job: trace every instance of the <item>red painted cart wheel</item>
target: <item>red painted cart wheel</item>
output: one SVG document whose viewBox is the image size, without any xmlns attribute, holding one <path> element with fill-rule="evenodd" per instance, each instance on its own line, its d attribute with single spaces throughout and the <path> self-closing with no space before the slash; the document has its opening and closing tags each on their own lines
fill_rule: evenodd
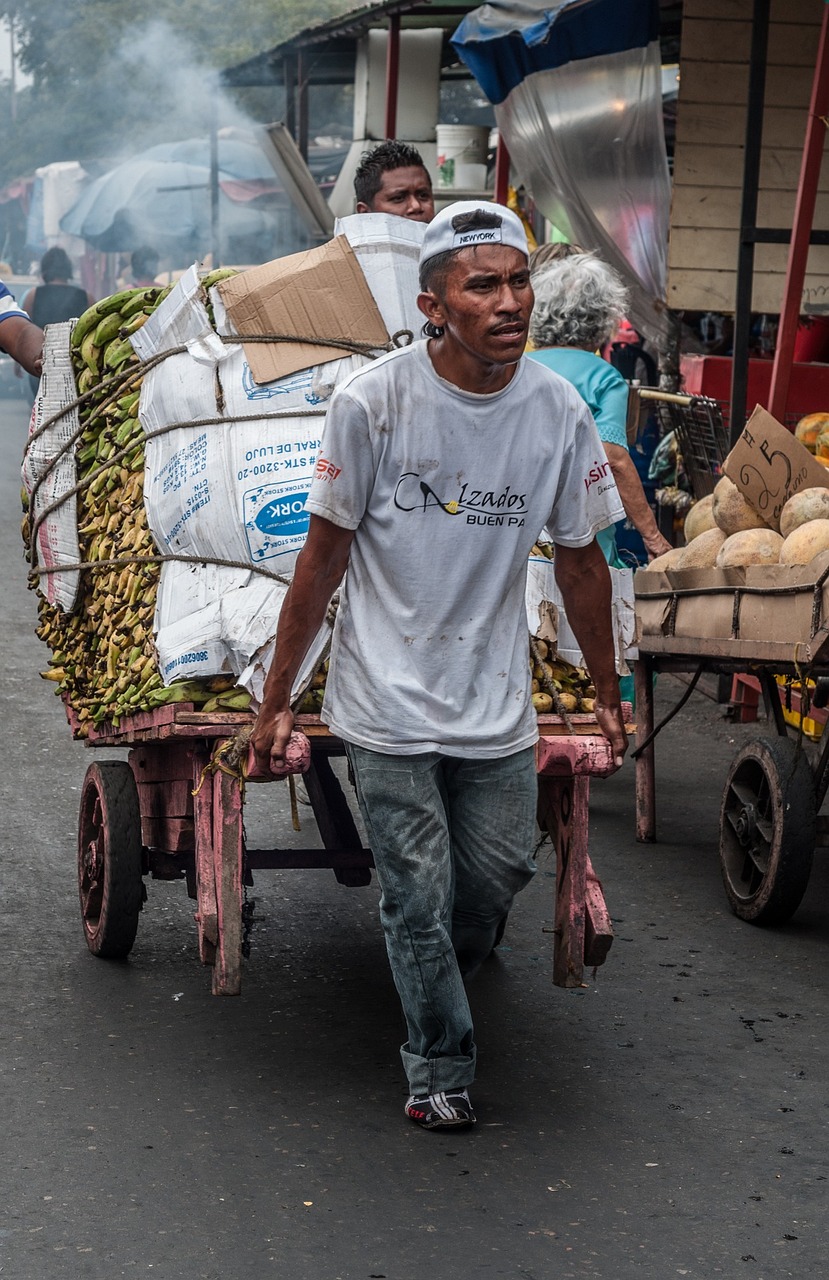
<svg viewBox="0 0 829 1280">
<path fill-rule="evenodd" d="M 87 944 L 91 953 L 104 958 L 123 958 L 130 952 L 136 936 L 143 895 L 141 827 L 137 788 L 129 765 L 121 760 L 90 764 L 84 779 L 79 814 L 78 877 L 82 921 Z"/>
<path fill-rule="evenodd" d="M 809 880 L 816 837 L 816 803 L 814 777 L 804 754 L 791 739 L 757 739 L 744 745 L 731 765 L 723 794 L 720 825 L 720 863 L 726 893 L 736 915 L 749 922 L 766 925 L 786 922 L 799 906 Z"/>
</svg>

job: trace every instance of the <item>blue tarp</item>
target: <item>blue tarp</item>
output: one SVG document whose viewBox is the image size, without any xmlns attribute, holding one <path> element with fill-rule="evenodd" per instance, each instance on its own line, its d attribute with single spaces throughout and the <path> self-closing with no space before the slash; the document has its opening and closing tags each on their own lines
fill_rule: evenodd
<svg viewBox="0 0 829 1280">
<path fill-rule="evenodd" d="M 536 72 L 554 69 L 571 62 L 645 47 L 659 37 L 659 0 L 564 0 L 556 5 L 509 3 L 505 0 L 494 0 L 473 11 L 464 18 L 450 41 L 492 103 L 500 104 L 523 79 Z"/>
</svg>

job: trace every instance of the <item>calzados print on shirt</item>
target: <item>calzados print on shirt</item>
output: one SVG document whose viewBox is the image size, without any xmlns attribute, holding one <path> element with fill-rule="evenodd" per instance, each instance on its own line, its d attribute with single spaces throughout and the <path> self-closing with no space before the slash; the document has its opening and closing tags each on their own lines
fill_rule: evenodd
<svg viewBox="0 0 829 1280">
<path fill-rule="evenodd" d="M 432 510 L 463 517 L 468 524 L 505 525 L 522 528 L 527 508 L 527 494 L 513 492 L 510 486 L 497 490 L 478 488 L 466 482 L 460 485 L 456 497 L 442 497 L 416 472 L 405 472 L 399 477 L 394 494 L 394 505 L 400 512 L 425 514 Z"/>
</svg>

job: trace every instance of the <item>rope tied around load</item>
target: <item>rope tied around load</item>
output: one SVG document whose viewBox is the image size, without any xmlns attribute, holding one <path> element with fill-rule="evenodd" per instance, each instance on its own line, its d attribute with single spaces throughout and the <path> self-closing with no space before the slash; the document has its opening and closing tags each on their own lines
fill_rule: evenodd
<svg viewBox="0 0 829 1280">
<path fill-rule="evenodd" d="M 44 433 L 73 411 L 84 406 L 100 394 L 102 388 L 112 389 L 105 399 L 95 405 L 96 416 L 103 416 L 129 388 L 134 389 L 149 371 L 171 356 L 184 354 L 189 350 L 185 344 L 166 349 L 138 364 L 131 364 L 103 377 L 94 387 L 79 395 L 46 420 L 28 436 L 23 456 Z M 296 343 L 349 351 L 372 359 L 414 343 L 414 334 L 410 329 L 396 330 L 386 344 L 379 346 L 343 338 L 330 339 L 280 334 L 256 335 L 215 335 L 228 346 L 247 343 Z M 63 491 L 58 498 L 41 509 L 31 521 L 28 540 L 30 561 L 34 567 L 37 563 L 37 532 L 45 520 L 69 500 L 91 486 L 98 478 L 111 472 L 114 465 L 129 456 L 136 448 L 136 440 L 131 440 L 121 449 L 111 454 L 73 486 Z M 86 431 L 88 424 L 84 420 L 52 457 L 49 465 L 35 482 L 29 495 L 28 508 L 33 514 L 37 494 L 63 456 L 74 448 Z M 174 422 L 144 433 L 143 444 L 179 429 L 226 425 L 241 419 L 229 419 L 221 413 L 216 417 Z M 258 419 L 305 416 L 324 416 L 327 408 L 315 407 L 310 409 L 260 411 L 254 416 Z M 217 366 L 217 407 L 223 410 L 224 396 Z M 61 566 L 43 573 L 73 569 L 78 566 Z"/>
</svg>

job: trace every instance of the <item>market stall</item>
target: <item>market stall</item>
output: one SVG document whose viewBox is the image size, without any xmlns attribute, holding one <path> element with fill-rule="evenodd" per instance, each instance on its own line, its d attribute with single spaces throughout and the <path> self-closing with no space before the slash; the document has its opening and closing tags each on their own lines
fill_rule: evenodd
<svg viewBox="0 0 829 1280">
<path fill-rule="evenodd" d="M 829 470 L 765 410 L 757 409 L 725 462 L 724 472 L 711 495 L 692 508 L 686 521 L 687 545 L 673 550 L 634 577 L 640 653 L 636 666 L 637 731 L 636 760 L 637 838 L 647 842 L 656 839 L 655 739 L 667 720 L 655 727 L 653 682 L 657 673 L 692 673 L 692 678 L 674 713 L 685 703 L 703 673 L 751 675 L 762 691 L 775 737 L 748 743 L 737 756 L 725 782 L 720 820 L 720 861 L 726 893 L 736 914 L 749 921 L 772 924 L 786 919 L 797 909 L 808 882 L 814 849 L 827 826 L 817 817 L 829 785 L 829 737 L 814 750 L 802 729 L 812 703 L 825 706 L 829 663 Z M 798 703 L 797 717 L 792 716 L 789 693 L 793 683 Z M 793 738 L 787 722 L 794 719 L 799 729 Z"/>
</svg>

